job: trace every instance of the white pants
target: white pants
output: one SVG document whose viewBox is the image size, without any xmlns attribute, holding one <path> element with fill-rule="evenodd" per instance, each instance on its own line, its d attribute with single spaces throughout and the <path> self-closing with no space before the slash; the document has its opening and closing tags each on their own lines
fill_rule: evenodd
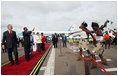
<svg viewBox="0 0 118 76">
<path fill-rule="evenodd" d="M 35 42 L 33 46 L 33 51 L 35 51 L 36 53 L 37 47 L 36 43 Z"/>
</svg>

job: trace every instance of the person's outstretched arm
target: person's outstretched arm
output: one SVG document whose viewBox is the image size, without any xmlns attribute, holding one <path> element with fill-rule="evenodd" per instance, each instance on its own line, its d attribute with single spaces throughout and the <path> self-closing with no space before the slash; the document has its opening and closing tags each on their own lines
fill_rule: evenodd
<svg viewBox="0 0 118 76">
<path fill-rule="evenodd" d="M 89 30 L 85 27 L 83 26 L 78 27 L 87 33 L 94 33 L 94 32 Z"/>
<path fill-rule="evenodd" d="M 103 26 L 100 27 L 100 29 L 102 29 L 107 26 L 107 23 L 109 23 L 109 20 L 106 20 Z"/>
</svg>

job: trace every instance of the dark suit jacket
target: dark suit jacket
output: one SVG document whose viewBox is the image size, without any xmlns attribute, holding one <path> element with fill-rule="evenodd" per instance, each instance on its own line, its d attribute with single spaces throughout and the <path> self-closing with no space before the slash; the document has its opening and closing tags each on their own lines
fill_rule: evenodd
<svg viewBox="0 0 118 76">
<path fill-rule="evenodd" d="M 58 37 L 56 36 L 57 37 L 53 36 L 52 39 L 53 42 L 58 42 Z"/>
<path fill-rule="evenodd" d="M 62 36 L 62 41 L 65 42 L 67 41 L 67 37 L 66 36 Z"/>
<path fill-rule="evenodd" d="M 14 31 L 12 31 L 12 37 L 10 37 L 10 35 L 9 31 L 5 31 L 3 34 L 2 46 L 3 45 L 5 45 L 5 40 L 6 42 L 6 48 L 18 47 L 17 46 L 17 42 L 18 44 L 17 39 L 16 32 Z"/>
<path fill-rule="evenodd" d="M 33 32 L 29 31 L 27 32 L 23 32 L 24 44 L 24 46 L 30 46 L 30 34 Z"/>
</svg>

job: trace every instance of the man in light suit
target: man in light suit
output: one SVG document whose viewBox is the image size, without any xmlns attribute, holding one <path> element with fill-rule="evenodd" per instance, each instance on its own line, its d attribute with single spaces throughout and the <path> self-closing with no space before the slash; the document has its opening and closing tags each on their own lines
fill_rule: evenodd
<svg viewBox="0 0 118 76">
<path fill-rule="evenodd" d="M 17 42 L 18 44 L 17 39 L 16 32 L 11 29 L 13 29 L 12 24 L 9 24 L 8 26 L 8 30 L 3 33 L 2 47 L 2 49 L 7 48 L 8 53 L 8 57 L 11 63 L 11 65 L 14 65 L 14 62 L 12 56 L 12 50 L 14 52 L 16 64 L 19 64 L 18 57 L 17 46 Z M 5 41 L 6 43 L 6 48 L 5 45 Z"/>
</svg>

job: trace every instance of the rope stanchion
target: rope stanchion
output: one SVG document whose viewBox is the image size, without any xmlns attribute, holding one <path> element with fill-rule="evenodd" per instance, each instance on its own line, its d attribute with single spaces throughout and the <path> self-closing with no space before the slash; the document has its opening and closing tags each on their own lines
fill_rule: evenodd
<svg viewBox="0 0 118 76">
<path fill-rule="evenodd" d="M 103 69 L 103 71 L 107 73 L 109 75 L 111 74 L 107 72 L 97 61 L 93 58 L 91 59 L 94 60 L 98 66 L 102 69 Z"/>
<path fill-rule="evenodd" d="M 90 75 L 91 74 L 90 70 L 91 64 L 90 66 L 91 62 L 90 60 L 84 60 L 85 68 L 85 75 Z M 88 58 L 90 58 L 90 56 L 91 55 L 87 54 L 83 57 Z"/>
<path fill-rule="evenodd" d="M 111 74 L 107 72 L 97 61 L 93 58 L 92 57 L 88 58 L 84 58 L 84 57 L 74 53 L 70 52 L 68 49 L 64 48 L 65 50 L 71 54 L 81 57 L 83 58 L 81 59 L 88 60 L 93 60 L 103 71 L 109 75 Z"/>
<path fill-rule="evenodd" d="M 73 53 L 69 51 L 64 48 L 65 50 L 74 55 L 81 57 L 85 60 L 91 60 L 92 58 L 93 57 L 88 58 L 84 58 L 84 57 L 77 54 Z"/>
</svg>

